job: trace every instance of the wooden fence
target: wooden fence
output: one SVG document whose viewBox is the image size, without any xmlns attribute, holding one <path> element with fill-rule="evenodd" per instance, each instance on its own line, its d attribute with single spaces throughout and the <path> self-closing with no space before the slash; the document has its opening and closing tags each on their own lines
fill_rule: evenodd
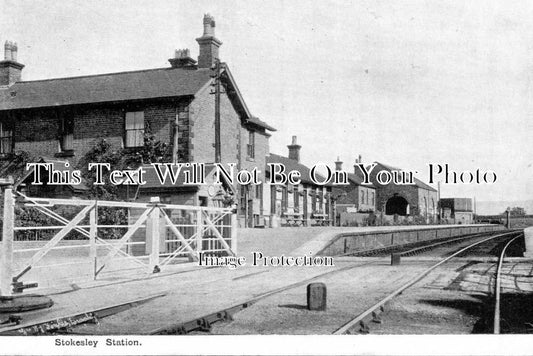
<svg viewBox="0 0 533 356">
<path fill-rule="evenodd" d="M 157 273 L 179 260 L 197 261 L 200 252 L 210 256 L 235 255 L 237 246 L 236 235 L 236 216 L 232 209 L 162 204 L 156 196 L 148 203 L 69 199 L 50 199 L 29 197 L 6 188 L 4 195 L 2 238 L 0 249 L 0 295 L 10 295 L 36 285 L 27 282 L 32 278 L 51 287 L 61 280 L 75 281 L 86 278 L 95 280 L 104 274 L 120 272 L 125 273 L 134 269 L 140 269 L 146 273 Z M 21 220 L 20 215 L 28 216 L 28 210 L 37 211 L 42 218 L 36 223 Z"/>
</svg>

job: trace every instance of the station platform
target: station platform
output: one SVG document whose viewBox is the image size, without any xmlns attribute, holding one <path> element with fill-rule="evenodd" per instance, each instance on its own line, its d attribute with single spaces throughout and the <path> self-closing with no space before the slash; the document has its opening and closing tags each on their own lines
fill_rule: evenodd
<svg viewBox="0 0 533 356">
<path fill-rule="evenodd" d="M 282 254 L 295 256 L 310 255 L 321 255 L 336 256 L 358 250 L 382 247 L 392 244 L 409 243 L 482 232 L 503 230 L 503 225 L 485 224 L 476 224 L 474 225 L 437 225 L 383 226 L 353 227 L 289 227 L 269 229 L 240 229 L 238 236 L 238 254 L 249 258 L 252 252 L 259 251 L 265 255 L 278 256 Z"/>
</svg>

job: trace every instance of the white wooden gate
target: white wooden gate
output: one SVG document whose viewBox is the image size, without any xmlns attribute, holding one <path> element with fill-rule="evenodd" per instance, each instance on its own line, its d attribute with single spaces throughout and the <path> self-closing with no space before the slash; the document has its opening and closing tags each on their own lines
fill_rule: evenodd
<svg viewBox="0 0 533 356">
<path fill-rule="evenodd" d="M 146 273 L 156 273 L 179 261 L 197 261 L 200 252 L 216 255 L 236 255 L 236 216 L 231 209 L 162 204 L 156 196 L 148 203 L 69 199 L 53 199 L 29 197 L 7 188 L 4 192 L 4 210 L 0 259 L 0 295 L 9 295 L 37 285 L 30 283 L 32 277 L 39 286 L 54 286 L 65 282 L 69 284 L 88 279 L 104 278 L 119 274 L 124 277 L 139 269 Z M 183 220 L 184 215 L 189 219 Z"/>
</svg>

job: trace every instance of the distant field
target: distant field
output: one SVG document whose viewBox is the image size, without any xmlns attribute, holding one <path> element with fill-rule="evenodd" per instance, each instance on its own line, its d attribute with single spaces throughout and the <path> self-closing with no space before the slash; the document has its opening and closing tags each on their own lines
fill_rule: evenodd
<svg viewBox="0 0 533 356">
<path fill-rule="evenodd" d="M 523 228 L 533 226 L 533 216 L 528 216 L 524 217 L 516 218 L 511 218 L 511 227 L 514 228 Z"/>
</svg>

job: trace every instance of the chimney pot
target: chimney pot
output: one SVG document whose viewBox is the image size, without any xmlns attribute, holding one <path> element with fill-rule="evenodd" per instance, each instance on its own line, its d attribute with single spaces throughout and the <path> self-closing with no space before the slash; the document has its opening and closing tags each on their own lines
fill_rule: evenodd
<svg viewBox="0 0 533 356">
<path fill-rule="evenodd" d="M 337 160 L 335 163 L 336 171 L 342 171 L 342 166 L 343 162 L 342 161 L 341 162 L 339 157 L 338 155 Z"/>
<path fill-rule="evenodd" d="M 354 169 L 354 173 L 357 174 L 361 173 L 360 168 L 359 170 L 358 164 L 361 164 L 362 162 L 362 156 L 360 155 L 357 156 L 359 157 L 355 159 Z"/>
<path fill-rule="evenodd" d="M 176 49 L 174 53 L 174 58 L 169 59 L 170 64 L 173 68 L 192 67 L 196 64 L 196 61 L 190 57 L 190 53 L 189 49 Z"/>
<path fill-rule="evenodd" d="M 0 86 L 9 86 L 21 80 L 21 73 L 24 65 L 17 62 L 17 55 L 18 47 L 16 43 L 10 41 L 6 41 L 4 45 L 4 60 L 0 62 Z"/>
<path fill-rule="evenodd" d="M 16 42 L 12 42 L 11 45 L 11 59 L 16 62 L 17 60 L 17 58 L 18 46 Z"/>
<path fill-rule="evenodd" d="M 204 31 L 203 36 L 215 36 L 214 27 L 215 29 L 215 22 L 214 17 L 207 13 L 208 14 L 204 14 L 203 23 L 204 27 Z"/>
<path fill-rule="evenodd" d="M 4 51 L 5 51 L 4 55 L 4 59 L 7 60 L 12 60 L 12 47 L 11 42 L 7 41 L 6 40 L 4 47 Z"/>
<path fill-rule="evenodd" d="M 211 68 L 219 56 L 219 48 L 223 43 L 215 37 L 215 22 L 214 17 L 209 14 L 205 14 L 203 20 L 203 25 L 204 29 L 202 37 L 195 39 L 199 44 L 198 68 Z"/>
</svg>

